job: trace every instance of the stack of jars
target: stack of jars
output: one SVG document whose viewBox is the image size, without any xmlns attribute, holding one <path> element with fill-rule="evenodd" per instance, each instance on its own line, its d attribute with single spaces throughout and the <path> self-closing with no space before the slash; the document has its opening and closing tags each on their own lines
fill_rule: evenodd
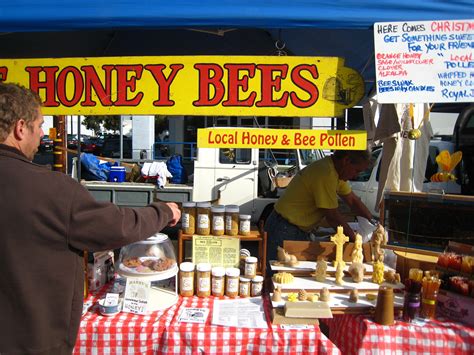
<svg viewBox="0 0 474 355">
<path fill-rule="evenodd" d="M 241 235 L 246 236 L 250 235 L 251 215 L 239 214 L 239 206 L 235 205 L 213 205 L 209 202 L 183 202 L 182 207 L 182 229 L 184 234 L 196 234 L 205 236 L 209 235 L 218 236 L 226 235 L 231 236 Z"/>
<path fill-rule="evenodd" d="M 195 266 L 192 262 L 184 262 L 180 264 L 180 272 L 179 283 L 180 295 L 184 297 L 188 297 L 196 295 L 199 297 L 207 297 L 211 296 L 220 297 L 225 296 L 233 298 L 238 297 L 253 297 L 260 296 L 262 292 L 263 282 L 263 277 L 256 274 L 256 266 L 259 259 L 250 256 L 246 258 L 244 275 L 242 276 L 239 268 L 212 267 L 210 263 L 199 263 Z"/>
</svg>

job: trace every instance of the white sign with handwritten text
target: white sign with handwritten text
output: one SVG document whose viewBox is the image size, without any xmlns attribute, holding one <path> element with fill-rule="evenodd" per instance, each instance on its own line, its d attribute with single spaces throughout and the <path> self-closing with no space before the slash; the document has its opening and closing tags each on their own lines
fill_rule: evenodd
<svg viewBox="0 0 474 355">
<path fill-rule="evenodd" d="M 474 102 L 474 20 L 440 20 L 434 21 L 374 23 L 375 58 L 377 85 L 377 100 L 382 103 L 424 103 L 447 102 Z"/>
<path fill-rule="evenodd" d="M 150 281 L 147 281 L 136 278 L 127 278 L 124 300 L 123 309 L 124 312 L 132 313 L 137 314 L 146 314 L 147 312 L 148 300 L 151 283 Z"/>
</svg>

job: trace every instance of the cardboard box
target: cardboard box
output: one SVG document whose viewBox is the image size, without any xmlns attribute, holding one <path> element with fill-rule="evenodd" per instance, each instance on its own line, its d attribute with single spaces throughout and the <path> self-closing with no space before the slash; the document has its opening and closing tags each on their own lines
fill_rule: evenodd
<svg viewBox="0 0 474 355">
<path fill-rule="evenodd" d="M 113 279 L 115 271 L 114 264 L 114 255 L 113 251 L 106 251 L 104 252 L 95 252 L 92 257 L 93 261 L 88 263 L 88 268 L 87 272 L 89 285 L 89 291 L 94 291 L 99 289 L 107 283 Z"/>
<path fill-rule="evenodd" d="M 474 298 L 470 297 L 463 296 L 459 294 L 452 292 L 444 290 L 439 290 L 437 301 L 437 307 L 436 309 L 437 315 L 458 321 L 466 324 L 470 326 L 474 326 Z"/>
</svg>

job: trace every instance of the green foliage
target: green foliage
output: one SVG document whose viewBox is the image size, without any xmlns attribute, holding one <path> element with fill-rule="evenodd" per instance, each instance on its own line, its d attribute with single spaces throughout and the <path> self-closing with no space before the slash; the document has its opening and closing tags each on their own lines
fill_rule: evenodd
<svg viewBox="0 0 474 355">
<path fill-rule="evenodd" d="M 102 132 L 102 127 L 107 130 L 111 130 L 117 133 L 120 131 L 120 115 L 99 115 L 95 116 L 85 116 L 83 123 L 87 128 L 94 131 L 97 136 Z"/>
</svg>

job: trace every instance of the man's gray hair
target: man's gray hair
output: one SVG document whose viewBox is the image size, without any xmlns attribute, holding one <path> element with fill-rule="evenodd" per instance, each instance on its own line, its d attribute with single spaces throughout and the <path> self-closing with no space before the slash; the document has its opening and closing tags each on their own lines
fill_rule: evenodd
<svg viewBox="0 0 474 355">
<path fill-rule="evenodd" d="M 11 132 L 16 123 L 21 119 L 25 120 L 28 126 L 37 118 L 38 110 L 41 106 L 41 99 L 36 93 L 16 83 L 8 83 L 0 82 L 0 142 L 4 142 L 7 137 Z"/>
</svg>

